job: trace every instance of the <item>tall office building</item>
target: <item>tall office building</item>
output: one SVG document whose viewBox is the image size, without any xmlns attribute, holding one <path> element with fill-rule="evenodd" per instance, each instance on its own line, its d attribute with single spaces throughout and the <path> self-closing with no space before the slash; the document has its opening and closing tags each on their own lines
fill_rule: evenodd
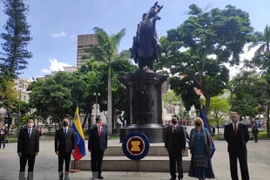
<svg viewBox="0 0 270 180">
<path fill-rule="evenodd" d="M 87 34 L 85 35 L 78 35 L 77 42 L 77 68 L 78 68 L 85 63 L 85 60 L 81 58 L 85 55 L 85 50 L 84 52 L 85 47 L 92 45 L 98 45 L 98 42 L 95 34 Z"/>
</svg>

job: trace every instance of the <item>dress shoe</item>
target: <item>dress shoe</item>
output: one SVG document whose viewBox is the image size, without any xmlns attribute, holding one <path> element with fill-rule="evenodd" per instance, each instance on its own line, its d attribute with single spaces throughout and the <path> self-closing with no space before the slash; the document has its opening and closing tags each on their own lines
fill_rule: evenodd
<svg viewBox="0 0 270 180">
<path fill-rule="evenodd" d="M 98 179 L 105 179 L 101 176 L 99 176 Z"/>
<path fill-rule="evenodd" d="M 176 178 L 170 178 L 170 180 L 176 180 Z"/>
</svg>

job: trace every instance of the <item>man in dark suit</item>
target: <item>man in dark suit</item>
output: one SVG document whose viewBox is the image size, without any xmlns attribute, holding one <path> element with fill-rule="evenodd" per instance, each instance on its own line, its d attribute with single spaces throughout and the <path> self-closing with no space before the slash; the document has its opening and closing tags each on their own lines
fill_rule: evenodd
<svg viewBox="0 0 270 180">
<path fill-rule="evenodd" d="M 241 172 L 242 180 L 249 180 L 249 175 L 247 161 L 247 149 L 246 144 L 249 140 L 249 136 L 248 127 L 244 124 L 239 123 L 239 120 L 238 115 L 235 111 L 231 113 L 232 123 L 229 124 L 225 126 L 224 133 L 224 137 L 228 144 L 228 150 L 230 162 L 230 166 L 231 176 L 232 180 L 238 180 L 237 167 L 237 159 L 239 159 Z"/>
<path fill-rule="evenodd" d="M 102 170 L 102 164 L 104 153 L 104 152 L 107 148 L 108 135 L 106 125 L 104 124 L 102 124 L 101 119 L 97 118 L 96 119 L 96 124 L 92 126 L 89 132 L 88 149 L 91 154 L 91 167 L 93 179 L 97 178 L 100 179 L 104 179 L 101 174 Z"/>
<path fill-rule="evenodd" d="M 63 126 L 64 127 L 56 131 L 55 138 L 55 152 L 58 156 L 58 166 L 59 180 L 63 180 L 63 164 L 65 160 L 65 180 L 69 180 L 69 173 L 71 154 L 75 148 L 75 135 L 74 130 L 68 127 L 69 123 L 69 121 L 68 119 L 64 119 L 62 124 Z"/>
<path fill-rule="evenodd" d="M 27 128 L 22 129 L 19 133 L 18 140 L 17 149 L 18 155 L 20 159 L 20 167 L 19 178 L 20 180 L 25 179 L 25 167 L 28 160 L 28 180 L 33 180 L 33 172 L 35 161 L 36 156 L 38 155 L 39 149 L 39 134 L 37 130 L 33 128 L 34 122 L 32 118 L 29 118 L 27 121 Z"/>
<path fill-rule="evenodd" d="M 186 146 L 186 142 L 185 131 L 183 127 L 177 124 L 177 120 L 174 116 L 171 121 L 172 121 L 172 125 L 168 126 L 166 130 L 165 143 L 165 148 L 167 152 L 168 150 L 169 156 L 170 166 L 170 170 L 171 180 L 175 180 L 176 178 L 176 164 L 177 162 L 178 172 L 178 176 L 179 180 L 183 179 L 182 157 L 182 153 L 186 152 L 185 151 Z"/>
</svg>

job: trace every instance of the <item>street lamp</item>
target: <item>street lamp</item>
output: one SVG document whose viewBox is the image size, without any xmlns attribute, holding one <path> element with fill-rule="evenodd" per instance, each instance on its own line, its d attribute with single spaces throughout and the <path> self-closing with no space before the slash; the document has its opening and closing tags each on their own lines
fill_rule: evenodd
<svg viewBox="0 0 270 180">
<path fill-rule="evenodd" d="M 20 109 L 21 93 L 21 89 L 22 91 L 21 85 L 19 85 L 19 100 L 18 104 L 19 102 L 18 107 L 18 113 L 17 126 L 17 135 L 19 135 L 19 126 L 20 118 L 21 114 Z"/>
<path fill-rule="evenodd" d="M 96 104 L 95 102 L 96 106 L 96 119 L 97 117 L 97 112 L 98 106 L 97 108 L 98 104 L 98 96 L 100 96 L 100 93 L 94 93 L 94 96 L 96 96 Z"/>
</svg>

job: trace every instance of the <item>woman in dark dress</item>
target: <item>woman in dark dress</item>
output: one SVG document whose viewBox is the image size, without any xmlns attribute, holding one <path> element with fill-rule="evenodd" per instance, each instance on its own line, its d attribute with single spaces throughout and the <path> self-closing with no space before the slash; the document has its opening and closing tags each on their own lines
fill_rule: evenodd
<svg viewBox="0 0 270 180">
<path fill-rule="evenodd" d="M 204 126 L 203 120 L 201 118 L 197 117 L 195 120 L 195 128 L 192 129 L 190 134 L 190 138 L 189 145 L 191 154 L 192 154 L 190 167 L 188 176 L 197 178 L 200 180 L 204 180 L 205 178 L 214 179 L 215 177 L 213 172 L 212 165 L 210 157 L 210 155 L 213 149 L 210 142 L 210 134 L 209 132 Z"/>
</svg>

